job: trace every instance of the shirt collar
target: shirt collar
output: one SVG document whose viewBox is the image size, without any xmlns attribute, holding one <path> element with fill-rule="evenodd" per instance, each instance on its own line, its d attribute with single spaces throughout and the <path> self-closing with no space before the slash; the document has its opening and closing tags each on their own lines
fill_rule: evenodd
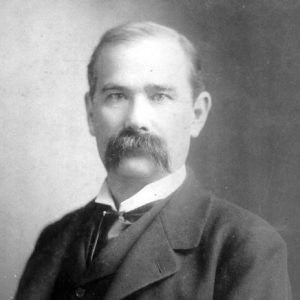
<svg viewBox="0 0 300 300">
<path fill-rule="evenodd" d="M 151 202 L 166 198 L 168 196 L 172 193 L 182 184 L 185 179 L 186 175 L 186 168 L 184 164 L 183 166 L 174 172 L 166 176 L 161 179 L 149 184 L 144 187 L 138 192 L 129 198 L 123 201 L 120 205 L 119 212 L 127 212 L 135 209 Z M 106 179 L 105 180 L 95 201 L 97 203 L 103 204 L 111 206 L 113 210 L 117 211 L 117 209 L 112 196 L 109 190 Z"/>
</svg>

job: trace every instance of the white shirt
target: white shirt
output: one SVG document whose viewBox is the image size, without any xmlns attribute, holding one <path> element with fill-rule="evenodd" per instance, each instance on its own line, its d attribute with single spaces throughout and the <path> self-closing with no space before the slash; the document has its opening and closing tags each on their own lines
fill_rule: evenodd
<svg viewBox="0 0 300 300">
<path fill-rule="evenodd" d="M 149 184 L 144 187 L 138 192 L 129 198 L 123 201 L 120 205 L 119 212 L 128 212 L 144 205 L 167 197 L 177 189 L 179 188 L 185 179 L 186 175 L 186 168 L 184 164 L 183 166 L 174 172 L 166 176 L 161 179 Z M 95 202 L 111 206 L 113 210 L 117 211 L 117 209 L 110 191 L 107 185 L 107 181 L 105 180 L 95 201 Z"/>
</svg>

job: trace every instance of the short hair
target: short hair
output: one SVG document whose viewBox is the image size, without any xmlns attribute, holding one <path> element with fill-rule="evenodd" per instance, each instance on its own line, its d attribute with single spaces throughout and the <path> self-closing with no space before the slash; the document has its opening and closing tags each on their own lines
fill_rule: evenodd
<svg viewBox="0 0 300 300">
<path fill-rule="evenodd" d="M 197 97 L 202 90 L 204 90 L 204 86 L 202 74 L 202 68 L 200 56 L 193 44 L 183 35 L 168 27 L 151 22 L 132 22 L 117 26 L 105 32 L 94 50 L 88 65 L 88 72 L 89 94 L 93 98 L 96 90 L 97 80 L 97 73 L 96 66 L 97 60 L 101 53 L 102 49 L 108 46 L 118 45 L 150 37 L 170 37 L 179 43 L 190 64 L 190 79 L 193 95 L 193 97 Z"/>
</svg>

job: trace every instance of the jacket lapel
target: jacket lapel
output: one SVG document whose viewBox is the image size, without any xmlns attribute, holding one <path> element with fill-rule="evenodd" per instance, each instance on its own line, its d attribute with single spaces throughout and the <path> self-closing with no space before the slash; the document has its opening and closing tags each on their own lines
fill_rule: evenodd
<svg viewBox="0 0 300 300">
<path fill-rule="evenodd" d="M 205 195 L 191 174 L 189 174 L 183 186 L 168 198 L 164 200 L 158 213 L 149 226 L 143 233 L 131 249 L 118 270 L 106 296 L 105 299 L 122 299 L 131 294 L 153 283 L 164 279 L 176 273 L 180 268 L 180 263 L 174 249 L 190 249 L 195 247 L 199 244 L 210 205 L 209 195 Z"/>
<path fill-rule="evenodd" d="M 162 224 L 157 217 L 131 250 L 116 274 L 114 279 L 108 292 L 105 299 L 121 299 L 134 292 L 152 283 L 167 277 L 175 273 L 179 268 L 179 264 L 173 251 L 169 244 L 164 232 Z"/>
<path fill-rule="evenodd" d="M 68 275 L 69 278 L 77 284 L 81 284 L 83 281 L 83 275 L 86 270 L 87 266 L 86 262 L 87 260 L 87 253 L 88 251 L 87 246 L 89 245 L 92 233 L 92 232 L 96 226 L 98 221 L 101 214 L 101 211 L 94 202 L 90 202 L 78 215 L 76 222 L 72 229 L 72 240 L 69 244 L 65 254 L 65 258 L 64 262 L 63 269 Z"/>
<path fill-rule="evenodd" d="M 173 196 L 161 212 L 160 215 L 166 234 L 172 248 L 178 250 L 191 249 L 196 247 L 199 245 L 206 222 L 211 210 L 211 194 L 206 192 L 201 186 L 199 182 L 195 179 L 191 170 L 184 184 Z"/>
<path fill-rule="evenodd" d="M 83 275 L 83 279 L 82 282 L 83 284 L 89 281 L 115 273 L 119 266 L 122 261 L 127 254 L 135 243 L 143 233 L 149 225 L 165 203 L 161 202 L 150 211 L 146 213 L 143 217 L 138 220 L 125 230 L 122 233 L 118 238 L 111 240 L 108 244 L 95 259 L 89 268 L 87 268 Z"/>
</svg>

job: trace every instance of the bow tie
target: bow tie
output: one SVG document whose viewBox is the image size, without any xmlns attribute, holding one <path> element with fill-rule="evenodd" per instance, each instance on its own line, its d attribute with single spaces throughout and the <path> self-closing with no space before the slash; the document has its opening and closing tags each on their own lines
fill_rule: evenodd
<svg viewBox="0 0 300 300">
<path fill-rule="evenodd" d="M 112 209 L 111 206 L 102 204 L 97 204 L 102 213 L 103 216 L 110 216 L 116 220 L 119 219 L 120 222 L 123 222 L 127 224 L 130 224 L 136 221 L 147 212 L 151 209 L 156 201 L 152 202 L 137 208 L 128 212 L 119 212 Z"/>
<path fill-rule="evenodd" d="M 154 201 L 128 212 L 119 212 L 112 209 L 111 206 L 97 203 L 97 210 L 98 208 L 101 215 L 97 225 L 92 234 L 92 238 L 89 245 L 88 263 L 91 263 L 92 261 L 100 252 L 107 243 L 109 239 L 108 238 L 108 234 L 111 228 L 117 223 L 117 235 L 121 233 L 124 230 L 130 225 L 136 221 L 152 208 L 156 201 Z"/>
</svg>

